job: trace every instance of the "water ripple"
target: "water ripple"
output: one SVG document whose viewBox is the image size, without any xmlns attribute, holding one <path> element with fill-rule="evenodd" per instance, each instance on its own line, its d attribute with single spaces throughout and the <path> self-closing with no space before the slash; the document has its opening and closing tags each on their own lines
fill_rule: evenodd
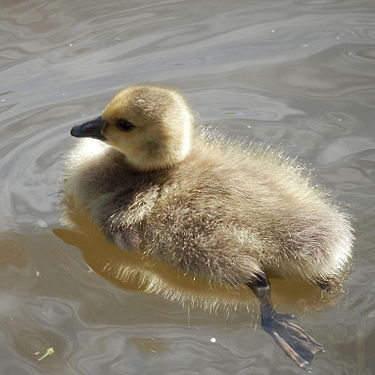
<svg viewBox="0 0 375 375">
<path fill-rule="evenodd" d="M 173 0 L 141 1 L 94 0 L 77 2 L 37 0 L 29 1 L 3 1 L 0 26 L 0 78 L 2 85 L 0 96 L 0 226 L 0 282 L 2 286 L 0 309 L 0 342 L 3 354 L 0 372 L 20 374 L 161 374 L 299 374 L 262 331 L 251 328 L 254 317 L 245 312 L 231 313 L 228 319 L 164 301 L 159 297 L 116 288 L 91 270 L 75 245 L 53 236 L 50 230 L 58 225 L 61 213 L 58 203 L 63 156 L 73 143 L 69 136 L 70 126 L 98 114 L 117 88 L 137 82 L 163 83 L 182 89 L 204 122 L 231 136 L 263 142 L 282 148 L 315 168 L 318 181 L 328 186 L 354 216 L 357 235 L 353 273 L 346 286 L 347 292 L 336 304 L 317 314 L 301 299 L 301 310 L 311 314 L 300 322 L 327 346 L 327 352 L 316 359 L 313 371 L 326 374 L 368 375 L 374 371 L 375 365 L 372 359 L 375 305 L 372 296 L 374 286 L 374 200 L 375 182 L 374 81 L 375 37 L 373 0 L 245 1 L 234 3 L 225 1 L 209 2 Z M 55 348 L 55 355 L 38 362 L 36 353 L 43 354 L 48 347 Z M 84 256 L 94 262 L 93 246 L 87 244 Z"/>
</svg>

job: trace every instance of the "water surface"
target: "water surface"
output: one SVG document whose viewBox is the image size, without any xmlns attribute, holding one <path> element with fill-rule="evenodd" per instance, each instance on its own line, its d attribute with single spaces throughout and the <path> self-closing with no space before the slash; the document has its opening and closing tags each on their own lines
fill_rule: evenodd
<svg viewBox="0 0 375 375">
<path fill-rule="evenodd" d="M 375 5 L 372 0 L 248 1 L 114 1 L 84 0 L 80 2 L 35 0 L 2 1 L 0 19 L 0 208 L 0 373 L 12 375 L 37 374 L 150 374 L 154 375 L 199 374 L 297 374 L 301 373 L 260 329 L 255 330 L 256 311 L 239 310 L 214 314 L 165 300 L 160 296 L 139 292 L 129 284 L 120 288 L 91 270 L 96 260 L 86 240 L 61 225 L 60 184 L 63 156 L 76 140 L 69 138 L 69 127 L 98 114 L 109 99 L 119 88 L 141 82 L 169 85 L 183 91 L 204 122 L 229 136 L 262 142 L 285 149 L 290 155 L 315 168 L 316 181 L 329 189 L 355 217 L 356 240 L 353 270 L 345 285 L 345 294 L 328 303 L 320 302 L 310 311 L 309 305 L 300 306 L 300 325 L 327 347 L 313 362 L 313 374 L 368 375 L 375 372 L 375 302 L 373 296 L 375 285 L 374 251 L 375 159 Z M 38 361 L 49 347 L 54 347 L 54 355 Z"/>
</svg>

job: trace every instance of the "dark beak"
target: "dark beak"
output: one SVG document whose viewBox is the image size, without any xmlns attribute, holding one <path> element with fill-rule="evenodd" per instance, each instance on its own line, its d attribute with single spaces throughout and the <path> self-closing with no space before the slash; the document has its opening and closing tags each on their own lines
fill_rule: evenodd
<svg viewBox="0 0 375 375">
<path fill-rule="evenodd" d="M 106 124 L 106 122 L 101 118 L 103 117 L 99 117 L 95 119 L 87 122 L 80 125 L 74 126 L 71 130 L 71 135 L 75 137 L 88 137 L 95 138 L 100 140 L 105 141 L 106 139 L 102 133 L 103 130 Z"/>
</svg>

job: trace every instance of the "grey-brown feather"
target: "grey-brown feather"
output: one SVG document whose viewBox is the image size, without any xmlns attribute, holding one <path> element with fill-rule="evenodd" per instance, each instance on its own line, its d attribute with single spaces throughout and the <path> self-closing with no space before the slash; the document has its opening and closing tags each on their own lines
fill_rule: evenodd
<svg viewBox="0 0 375 375">
<path fill-rule="evenodd" d="M 312 187 L 302 168 L 293 162 L 288 161 L 280 153 L 255 146 L 244 152 L 239 146 L 197 135 L 190 153 L 183 161 L 169 168 L 156 171 L 144 172 L 137 171 L 128 165 L 124 156 L 114 149 L 108 149 L 97 163 L 93 162 L 80 172 L 78 186 L 84 193 L 81 203 L 91 211 L 93 217 L 108 237 L 121 247 L 151 254 L 185 273 L 225 284 L 240 285 L 252 280 L 260 271 L 285 277 L 300 277 L 318 281 L 334 276 L 341 271 L 344 261 L 349 257 L 352 238 L 351 229 L 347 215 L 339 210 L 322 192 Z M 341 261 L 336 261 L 333 252 L 346 252 Z M 340 244 L 347 249 L 337 249 Z M 99 175 L 100 185 L 95 181 Z"/>
</svg>

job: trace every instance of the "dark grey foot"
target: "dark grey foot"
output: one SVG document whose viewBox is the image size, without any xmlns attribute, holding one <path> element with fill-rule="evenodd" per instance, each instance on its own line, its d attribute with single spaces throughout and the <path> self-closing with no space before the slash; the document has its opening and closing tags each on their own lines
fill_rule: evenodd
<svg viewBox="0 0 375 375">
<path fill-rule="evenodd" d="M 252 282 L 246 284 L 252 290 L 259 300 L 260 304 L 261 324 L 264 330 L 273 338 L 276 343 L 295 364 L 301 368 L 307 370 L 316 353 L 323 351 L 323 347 L 310 336 L 300 327 L 289 320 L 295 319 L 295 315 L 281 314 L 274 309 L 271 299 L 271 288 L 267 277 L 264 273 L 260 273 Z"/>
<path fill-rule="evenodd" d="M 275 313 L 270 316 L 262 316 L 261 324 L 264 330 L 273 338 L 276 343 L 295 364 L 301 368 L 307 369 L 316 353 L 323 351 L 323 347 L 303 330 L 303 329 L 290 321 L 290 320 L 296 318 L 292 315 Z"/>
</svg>

